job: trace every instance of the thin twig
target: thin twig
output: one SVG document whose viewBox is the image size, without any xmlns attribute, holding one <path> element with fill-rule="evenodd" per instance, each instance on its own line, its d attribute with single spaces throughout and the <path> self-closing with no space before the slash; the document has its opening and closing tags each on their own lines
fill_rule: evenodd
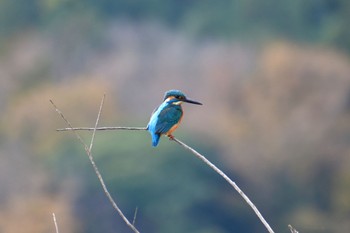
<svg viewBox="0 0 350 233">
<path fill-rule="evenodd" d="M 55 215 L 55 213 L 52 213 L 54 223 L 55 227 L 55 232 L 58 233 L 59 233 L 58 226 Z"/>
<path fill-rule="evenodd" d="M 299 233 L 297 230 L 290 225 L 288 225 L 289 229 L 290 229 L 291 233 Z"/>
<path fill-rule="evenodd" d="M 104 104 L 105 94 L 104 94 L 100 104 L 100 106 L 96 121 L 92 136 L 89 149 L 90 153 L 91 153 L 92 148 L 95 136 L 97 126 L 98 126 L 99 121 L 102 110 L 103 104 Z"/>
<path fill-rule="evenodd" d="M 133 225 L 135 226 L 137 214 L 138 212 L 138 207 L 135 208 L 134 216 L 132 224 Z"/>
<path fill-rule="evenodd" d="M 147 130 L 147 128 L 145 127 L 97 127 L 96 130 Z M 56 129 L 56 131 L 67 131 L 72 130 L 79 131 L 83 130 L 88 131 L 92 131 L 96 129 L 94 128 L 84 127 L 80 127 L 72 128 L 68 127 L 70 128 L 66 128 Z"/>
<path fill-rule="evenodd" d="M 90 154 L 89 149 L 86 144 L 77 132 L 76 132 L 71 124 L 66 118 L 63 114 L 57 107 L 51 99 L 50 101 L 51 103 L 55 109 L 55 111 L 59 114 L 69 127 L 70 131 L 71 129 L 79 141 L 84 147 L 85 150 L 89 157 L 90 157 Z"/>
<path fill-rule="evenodd" d="M 80 136 L 72 126 L 71 124 L 57 107 L 51 99 L 50 101 L 51 103 L 54 107 L 56 111 L 63 119 L 69 127 L 68 129 L 72 130 L 82 145 L 83 145 L 87 155 L 88 155 L 90 162 L 91 163 L 96 174 L 101 184 L 105 194 L 108 198 L 114 208 L 118 213 L 120 216 L 130 229 L 132 229 L 135 233 L 139 233 L 139 232 L 129 221 L 125 216 L 111 196 L 97 167 L 95 163 L 90 150 L 86 143 L 84 142 Z M 99 119 L 100 114 L 102 110 L 103 101 L 102 99 L 99 112 L 97 120 L 95 126 L 95 128 L 93 128 L 94 132 L 97 130 L 97 126 Z M 92 138 L 91 143 L 94 142 Z M 92 145 L 90 145 L 90 148 L 92 148 Z"/>
<path fill-rule="evenodd" d="M 275 233 L 274 232 L 268 223 L 257 208 L 253 203 L 245 194 L 239 187 L 236 183 L 231 180 L 225 173 L 218 168 L 205 157 L 198 152 L 181 141 L 175 138 L 172 139 L 186 149 L 190 151 L 197 157 L 203 161 L 216 172 L 220 175 L 237 191 L 254 211 L 260 220 L 264 225 L 268 231 L 268 232 L 273 233 Z"/>
</svg>

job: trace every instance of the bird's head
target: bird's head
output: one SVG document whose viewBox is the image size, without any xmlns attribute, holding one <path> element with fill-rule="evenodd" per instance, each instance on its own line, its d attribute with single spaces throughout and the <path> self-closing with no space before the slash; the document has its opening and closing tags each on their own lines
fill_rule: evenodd
<svg viewBox="0 0 350 233">
<path fill-rule="evenodd" d="M 188 99 L 185 95 L 185 94 L 178 90 L 170 90 L 166 92 L 164 97 L 164 101 L 171 104 L 178 105 L 182 104 L 184 102 L 193 104 L 202 105 L 202 103 L 192 100 Z"/>
</svg>

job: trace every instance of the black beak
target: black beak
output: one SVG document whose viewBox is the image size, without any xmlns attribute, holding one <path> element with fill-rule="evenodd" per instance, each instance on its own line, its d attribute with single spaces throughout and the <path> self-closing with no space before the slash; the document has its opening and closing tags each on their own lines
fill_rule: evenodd
<svg viewBox="0 0 350 233">
<path fill-rule="evenodd" d="M 202 105 L 202 103 L 192 100 L 188 99 L 184 99 L 183 102 L 185 102 L 198 105 Z"/>
</svg>

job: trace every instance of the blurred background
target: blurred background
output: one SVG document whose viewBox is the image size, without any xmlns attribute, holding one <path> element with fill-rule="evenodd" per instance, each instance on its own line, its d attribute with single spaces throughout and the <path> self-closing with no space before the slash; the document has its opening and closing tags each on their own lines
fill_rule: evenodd
<svg viewBox="0 0 350 233">
<path fill-rule="evenodd" d="M 350 2 L 345 0 L 224 0 L 216 1 L 174 0 L 126 1 L 104 0 L 0 0 L 0 151 L 0 232 L 12 233 L 31 232 L 54 232 L 52 213 L 56 214 L 60 232 L 92 233 L 99 232 L 130 232 L 107 200 L 81 145 L 70 132 L 55 132 L 66 125 L 50 104 L 49 99 L 54 101 L 74 126 L 94 126 L 102 95 L 107 94 L 100 122 L 100 126 L 146 126 L 152 110 L 162 102 L 164 92 L 170 89 L 181 89 L 191 98 L 203 102 L 203 106 L 184 105 L 185 117 L 175 136 L 195 148 L 230 176 L 253 201 L 276 232 L 289 232 L 287 225 L 291 224 L 301 232 L 316 233 L 344 233 L 350 229 L 350 33 Z M 151 138 L 147 132 L 111 131 L 97 133 L 93 153 L 97 164 L 112 195 L 130 220 L 138 207 L 136 226 L 141 232 L 170 233 L 188 232 L 195 233 L 267 232 L 253 212 L 237 193 L 218 175 L 182 147 L 163 138 L 157 148 L 151 147 Z M 83 139 L 89 142 L 92 133 L 82 132 Z"/>
</svg>

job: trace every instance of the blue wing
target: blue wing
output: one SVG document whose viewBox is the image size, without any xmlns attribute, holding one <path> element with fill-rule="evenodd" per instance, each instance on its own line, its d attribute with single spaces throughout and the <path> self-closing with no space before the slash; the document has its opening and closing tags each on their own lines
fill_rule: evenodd
<svg viewBox="0 0 350 233">
<path fill-rule="evenodd" d="M 179 122 L 183 114 L 183 112 L 180 106 L 176 105 L 168 105 L 163 108 L 160 112 L 155 126 L 155 132 L 159 134 L 164 134 L 168 132 L 173 126 Z"/>
<path fill-rule="evenodd" d="M 161 134 L 164 134 L 168 132 L 173 126 L 179 122 L 183 114 L 181 107 L 176 105 L 169 105 L 168 103 L 164 103 L 158 107 L 153 113 L 149 122 L 147 128 L 150 133 L 152 137 L 152 143 L 153 147 L 158 145 Z"/>
</svg>

